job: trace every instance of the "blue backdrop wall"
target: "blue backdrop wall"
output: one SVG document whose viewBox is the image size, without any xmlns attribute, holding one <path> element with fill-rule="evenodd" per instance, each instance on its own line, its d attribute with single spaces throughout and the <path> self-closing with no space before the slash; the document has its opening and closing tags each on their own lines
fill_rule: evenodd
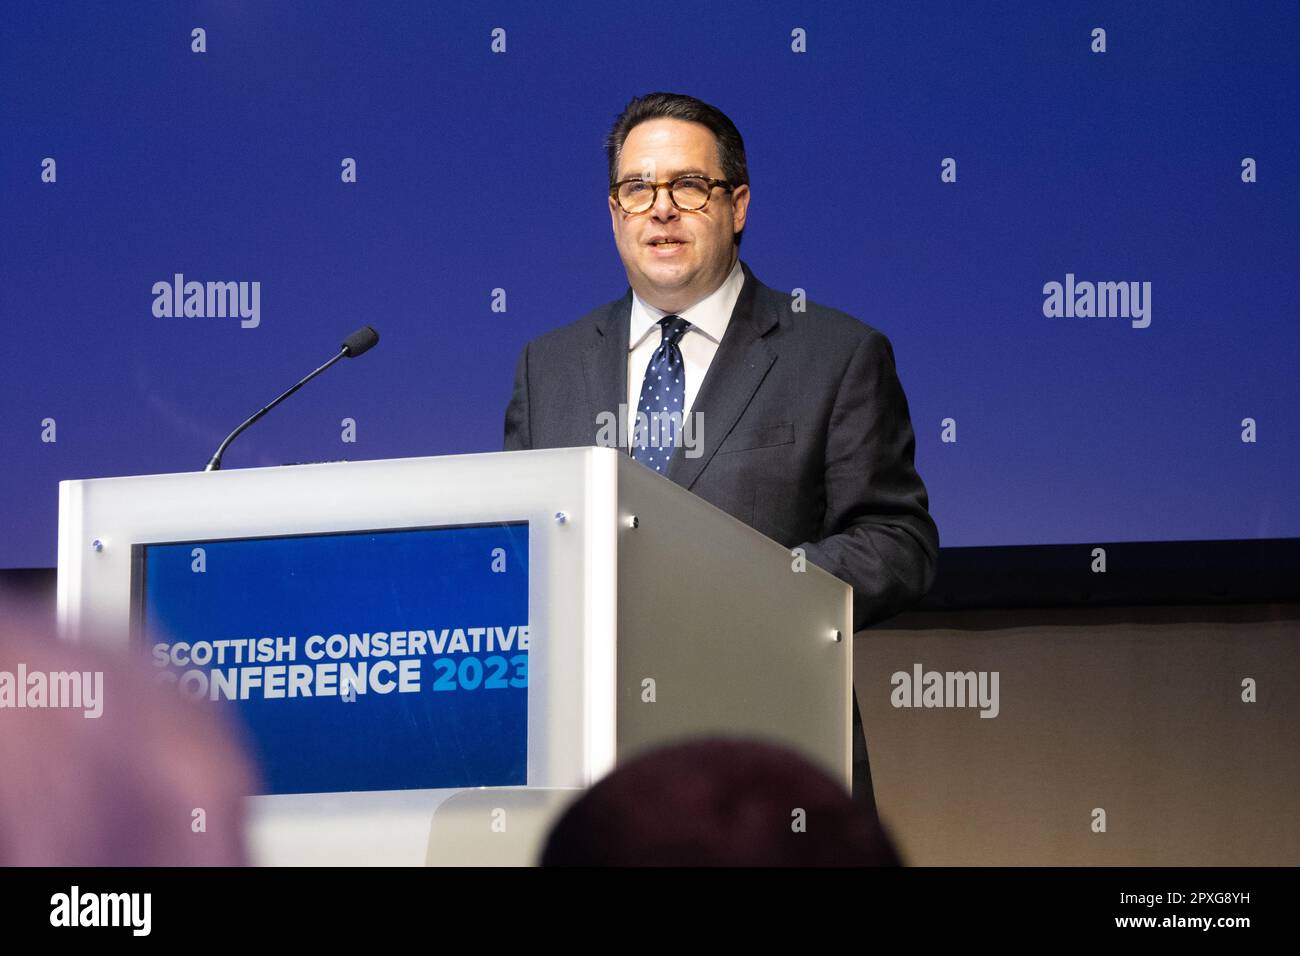
<svg viewBox="0 0 1300 956">
<path fill-rule="evenodd" d="M 381 331 L 379 348 L 314 383 L 233 445 L 226 467 L 499 450 L 515 360 L 527 339 L 623 294 L 627 284 L 609 232 L 603 135 L 631 95 L 662 89 L 691 93 L 726 110 L 746 136 L 753 197 L 743 256 L 765 283 L 853 313 L 891 337 L 917 429 L 917 460 L 945 546 L 1300 536 L 1300 500 L 1295 495 L 1298 385 L 1300 6 L 1293 2 L 1183 3 L 520 4 L 328 3 L 6 4 L 0 16 L 0 316 L 8 349 L 0 376 L 0 567 L 53 566 L 59 479 L 199 469 L 230 428 L 333 352 L 343 336 L 365 322 Z M 154 283 L 186 280 L 260 282 L 258 319 L 155 316 Z M 1075 281 L 1139 283 L 1146 317 L 1048 317 L 1044 287 Z M 342 441 L 344 418 L 356 421 L 355 442 Z"/>
</svg>

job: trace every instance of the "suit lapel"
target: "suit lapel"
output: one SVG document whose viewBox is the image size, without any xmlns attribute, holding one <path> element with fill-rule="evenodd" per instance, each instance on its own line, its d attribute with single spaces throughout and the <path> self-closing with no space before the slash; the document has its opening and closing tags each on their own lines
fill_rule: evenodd
<svg viewBox="0 0 1300 956">
<path fill-rule="evenodd" d="M 699 457 L 687 458 L 682 447 L 675 449 L 670 460 L 667 474 L 670 479 L 689 490 L 694 485 L 721 443 L 735 425 L 776 358 L 776 354 L 762 337 L 780 321 L 766 299 L 757 295 L 759 283 L 747 266 L 742 262 L 745 279 L 723 338 L 706 374 L 691 411 L 691 418 L 699 412 L 703 438 Z M 623 315 L 623 348 L 626 352 L 631 298 Z M 626 360 L 622 363 L 624 382 L 626 378 Z"/>
<path fill-rule="evenodd" d="M 632 295 L 630 287 L 623 298 L 612 303 L 602 316 L 597 319 L 595 340 L 584 352 L 582 357 L 589 413 L 586 422 L 581 425 L 582 443 L 590 443 L 598 431 L 598 416 L 607 412 L 617 416 L 621 405 L 626 403 L 627 356 Z"/>
</svg>

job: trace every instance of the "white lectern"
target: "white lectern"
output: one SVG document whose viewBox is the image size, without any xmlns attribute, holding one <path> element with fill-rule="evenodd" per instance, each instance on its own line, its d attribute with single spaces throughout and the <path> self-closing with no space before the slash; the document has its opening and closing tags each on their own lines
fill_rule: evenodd
<svg viewBox="0 0 1300 956">
<path fill-rule="evenodd" d="M 389 588 L 382 556 L 386 532 L 457 528 L 525 528 L 527 659 L 494 685 L 508 689 L 493 698 L 481 665 L 450 662 L 437 671 L 461 696 L 434 694 L 432 669 L 409 687 L 408 704 L 427 692 L 438 707 L 455 700 L 458 727 L 476 732 L 474 707 L 517 699 L 520 734 L 514 786 L 477 785 L 472 771 L 454 787 L 363 789 L 345 780 L 327 792 L 281 792 L 250 796 L 251 842 L 255 860 L 268 864 L 530 863 L 550 823 L 571 798 L 637 751 L 686 736 L 758 736 L 790 745 L 850 785 L 851 593 L 849 586 L 613 448 L 575 448 L 66 481 L 60 487 L 58 610 L 63 634 L 70 639 L 139 640 L 142 602 L 159 601 L 185 618 L 187 579 L 145 569 L 163 566 L 168 545 L 180 545 L 193 580 L 248 553 L 248 542 L 306 542 L 322 536 L 366 541 L 366 568 L 347 568 L 347 550 L 331 547 L 329 567 L 353 573 L 354 591 L 340 599 L 382 609 L 412 606 L 398 590 L 422 591 L 419 581 L 442 582 L 436 601 L 460 601 L 460 586 L 441 577 L 436 562 L 413 573 L 409 562 L 400 565 L 402 585 Z M 325 711 L 334 728 L 321 748 L 348 739 L 351 718 L 372 720 L 397 679 L 394 665 L 384 674 L 371 658 L 372 685 L 353 671 L 330 670 L 343 695 L 359 679 L 371 699 Z M 296 603 L 311 583 L 281 556 L 276 585 L 248 604 Z M 293 674 L 275 701 L 261 703 L 260 721 L 295 718 L 324 703 L 293 698 Z M 329 637 L 321 632 L 297 693 L 322 689 Z M 240 681 L 232 668 L 223 692 L 217 675 L 193 677 L 191 691 L 231 694 Z M 266 694 L 285 675 L 268 667 L 257 676 L 252 695 Z M 310 746 L 293 751 L 301 780 L 322 780 L 309 765 Z M 436 740 L 452 718 L 440 718 L 420 732 Z M 404 769 L 385 766 L 375 780 L 397 780 Z M 508 562 L 502 548 L 482 565 Z M 372 736 L 374 723 L 354 732 Z"/>
</svg>

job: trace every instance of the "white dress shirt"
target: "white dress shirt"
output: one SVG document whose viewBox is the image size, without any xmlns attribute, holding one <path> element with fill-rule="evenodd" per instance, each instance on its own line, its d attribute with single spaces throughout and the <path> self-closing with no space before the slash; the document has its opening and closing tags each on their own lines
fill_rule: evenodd
<svg viewBox="0 0 1300 956">
<path fill-rule="evenodd" d="M 686 415 L 690 413 L 706 373 L 715 355 L 728 325 L 744 281 L 744 274 L 738 258 L 731 271 L 718 288 L 703 299 L 681 312 L 670 313 L 644 302 L 634 291 L 630 319 L 627 384 L 627 404 L 629 447 L 645 374 L 651 358 L 661 341 L 661 330 L 657 323 L 667 315 L 676 314 L 692 325 L 678 342 L 683 357 L 684 375 L 684 400 Z"/>
</svg>

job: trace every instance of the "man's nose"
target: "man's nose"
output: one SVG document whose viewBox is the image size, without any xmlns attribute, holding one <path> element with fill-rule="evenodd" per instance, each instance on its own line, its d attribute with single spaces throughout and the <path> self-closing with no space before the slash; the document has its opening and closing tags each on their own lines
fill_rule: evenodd
<svg viewBox="0 0 1300 956">
<path fill-rule="evenodd" d="M 657 190 L 653 210 L 653 217 L 659 221 L 669 221 L 678 217 L 679 211 L 673 203 L 670 194 L 671 186 L 665 186 Z"/>
</svg>

